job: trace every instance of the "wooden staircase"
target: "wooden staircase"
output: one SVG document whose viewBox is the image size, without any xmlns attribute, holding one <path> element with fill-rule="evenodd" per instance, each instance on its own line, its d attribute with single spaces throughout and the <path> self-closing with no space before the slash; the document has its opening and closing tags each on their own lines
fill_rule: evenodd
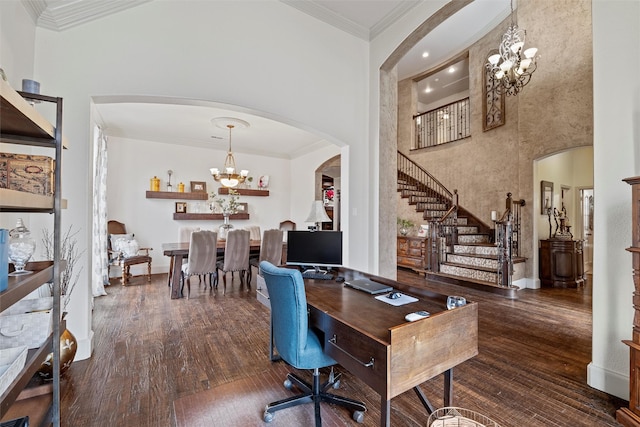
<svg viewBox="0 0 640 427">
<path fill-rule="evenodd" d="M 509 287 L 500 286 L 498 274 L 500 265 L 499 260 L 499 249 L 494 240 L 494 230 L 462 207 L 457 206 L 457 215 L 442 222 L 445 227 L 454 227 L 457 231 L 457 243 L 446 245 L 440 250 L 440 261 L 437 269 L 422 270 L 418 271 L 431 280 L 485 290 L 512 298 L 516 298 L 517 287 L 513 286 Z M 415 178 L 405 175 L 399 169 L 397 188 L 402 199 L 406 200 L 408 204 L 414 206 L 416 211 L 421 213 L 426 222 L 432 221 L 442 218 L 451 207 L 451 201 L 439 191 L 427 188 L 417 183 Z M 513 281 L 524 277 L 524 258 L 514 257 L 514 268 Z"/>
</svg>

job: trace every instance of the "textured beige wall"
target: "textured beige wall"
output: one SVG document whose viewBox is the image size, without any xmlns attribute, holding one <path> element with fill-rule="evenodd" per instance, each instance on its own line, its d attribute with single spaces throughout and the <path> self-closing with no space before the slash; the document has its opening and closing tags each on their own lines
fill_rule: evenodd
<svg viewBox="0 0 640 427">
<path fill-rule="evenodd" d="M 461 204 L 489 224 L 491 210 L 503 210 L 506 193 L 512 191 L 514 198 L 524 198 L 528 202 L 523 211 L 523 255 L 528 258 L 525 276 L 533 278 L 533 251 L 537 250 L 538 240 L 533 234 L 533 222 L 536 217 L 532 201 L 540 183 L 533 183 L 533 161 L 551 154 L 571 148 L 593 144 L 592 38 L 591 25 L 591 2 L 586 0 L 548 1 L 520 0 L 516 24 L 527 32 L 526 47 L 533 46 L 538 47 L 538 67 L 528 85 L 516 96 L 506 96 L 505 125 L 486 132 L 482 131 L 482 101 L 483 68 L 489 51 L 496 48 L 509 23 L 508 18 L 469 49 L 470 69 L 471 129 L 473 137 L 444 146 L 414 151 L 409 156 L 420 164 L 451 190 L 458 189 Z M 399 104 L 399 118 L 398 147 L 410 147 L 405 132 L 412 127 L 412 112 L 407 115 L 407 101 L 400 99 Z M 400 94 L 411 93 L 404 81 L 399 90 Z"/>
</svg>

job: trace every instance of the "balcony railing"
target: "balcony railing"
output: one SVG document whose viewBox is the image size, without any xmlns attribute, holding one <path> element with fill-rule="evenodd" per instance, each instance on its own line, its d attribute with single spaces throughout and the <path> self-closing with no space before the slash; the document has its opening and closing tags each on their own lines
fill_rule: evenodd
<svg viewBox="0 0 640 427">
<path fill-rule="evenodd" d="M 469 97 L 463 99 L 424 113 L 414 116 L 415 132 L 415 141 L 413 149 L 418 149 L 435 146 L 463 139 L 471 136 L 470 129 L 470 108 Z"/>
</svg>

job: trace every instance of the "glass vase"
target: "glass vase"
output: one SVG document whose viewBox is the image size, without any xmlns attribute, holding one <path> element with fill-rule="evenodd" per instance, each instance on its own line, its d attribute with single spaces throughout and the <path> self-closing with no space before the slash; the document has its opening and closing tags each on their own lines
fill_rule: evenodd
<svg viewBox="0 0 640 427">
<path fill-rule="evenodd" d="M 233 228 L 233 226 L 229 221 L 229 214 L 224 213 L 226 214 L 223 214 L 223 223 L 219 228 L 218 238 L 222 240 L 226 240 L 226 237 L 229 230 Z"/>
<path fill-rule="evenodd" d="M 24 224 L 22 218 L 19 218 L 15 228 L 9 232 L 10 237 L 9 242 L 8 258 L 14 265 L 15 271 L 9 274 L 11 276 L 33 273 L 30 271 L 25 270 L 25 266 L 35 251 L 36 245 L 35 239 L 32 238 L 30 232 Z"/>
</svg>

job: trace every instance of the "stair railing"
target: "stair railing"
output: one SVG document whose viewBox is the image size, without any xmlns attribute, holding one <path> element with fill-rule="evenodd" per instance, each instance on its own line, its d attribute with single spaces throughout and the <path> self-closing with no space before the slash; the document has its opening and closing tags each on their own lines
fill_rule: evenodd
<svg viewBox="0 0 640 427">
<path fill-rule="evenodd" d="M 443 201 L 453 199 L 452 193 L 434 177 L 419 165 L 411 160 L 399 151 L 397 153 L 397 167 L 398 181 L 405 181 L 409 184 L 416 187 L 417 190 L 425 193 L 431 197 L 435 197 Z"/>
<path fill-rule="evenodd" d="M 429 218 L 429 242 L 427 266 L 428 271 L 438 272 L 441 260 L 445 260 L 447 248 L 453 249 L 453 245 L 457 244 L 458 238 L 457 230 L 458 194 L 456 190 L 452 193 L 434 177 L 420 166 L 398 151 L 397 156 L 398 181 L 404 181 L 422 193 L 437 199 L 441 203 L 445 204 L 447 210 L 441 217 Z"/>
<path fill-rule="evenodd" d="M 506 206 L 506 210 L 498 221 L 496 221 L 496 243 L 498 250 L 497 283 L 499 286 L 508 287 L 512 286 L 513 264 L 513 256 L 520 256 L 520 250 L 519 239 L 521 232 L 521 209 L 526 204 L 524 200 L 516 200 L 512 199 L 512 193 L 507 193 Z"/>
<path fill-rule="evenodd" d="M 451 207 L 439 218 L 430 218 L 429 223 L 430 237 L 429 241 L 430 245 L 429 250 L 427 267 L 429 271 L 437 272 L 440 271 L 439 264 L 446 259 L 446 253 L 453 250 L 453 246 L 458 243 L 458 234 L 457 230 L 458 220 L 457 214 L 458 208 L 458 193 L 455 189 L 451 201 Z"/>
</svg>

